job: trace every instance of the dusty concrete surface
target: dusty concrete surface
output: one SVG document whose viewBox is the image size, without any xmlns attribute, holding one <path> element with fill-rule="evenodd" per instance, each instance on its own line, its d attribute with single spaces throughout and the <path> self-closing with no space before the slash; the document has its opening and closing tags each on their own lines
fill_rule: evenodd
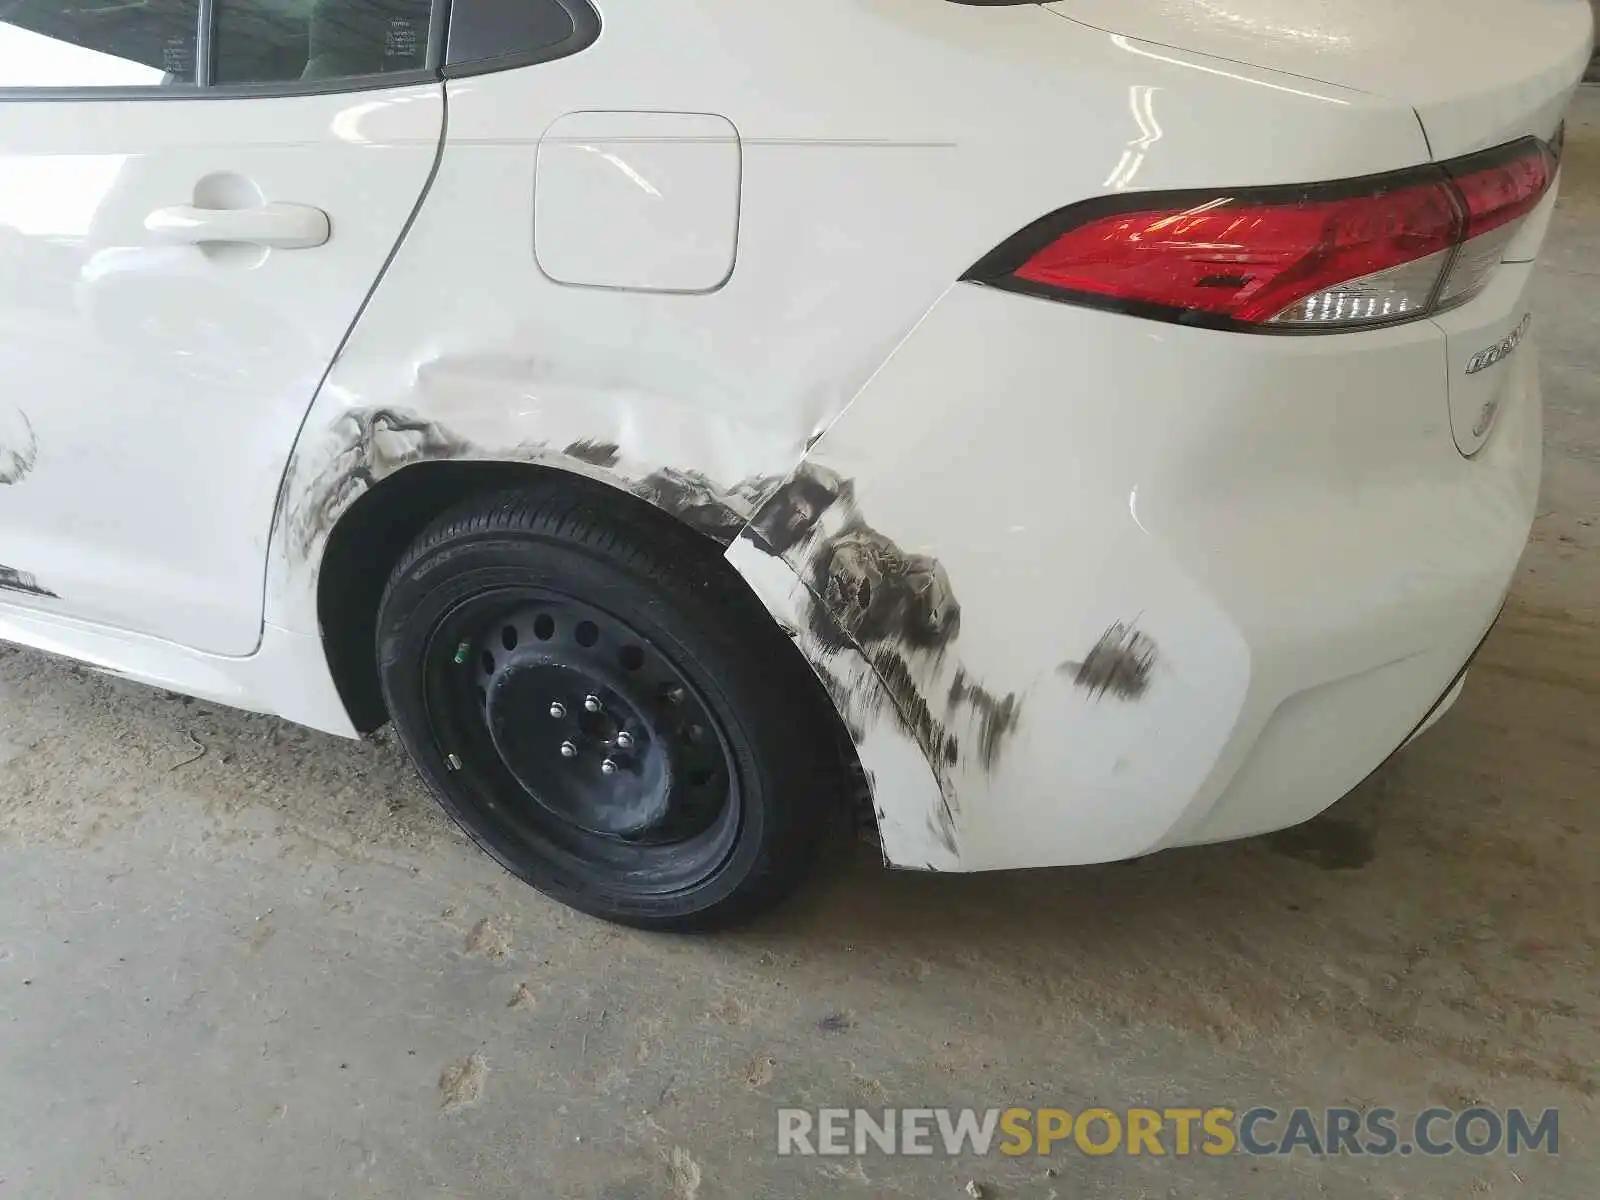
<svg viewBox="0 0 1600 1200">
<path fill-rule="evenodd" d="M 1600 321 L 1600 89 L 1589 89 L 1573 118 L 1565 198 L 1538 291 L 1551 451 L 1545 503 L 1513 601 L 1459 707 L 1441 726 L 1321 821 L 1280 838 L 1165 855 L 1132 865 L 964 879 L 885 874 L 866 861 L 839 866 L 776 919 L 718 941 L 626 934 L 568 913 L 507 879 L 439 818 L 391 744 L 356 745 L 144 690 L 18 651 L 0 650 L 0 1192 L 25 1197 L 675 1197 L 952 1196 L 977 1179 L 992 1197 L 1527 1197 L 1576 1200 L 1600 1195 L 1600 968 Z M 778 1105 L 1104 1104 L 1464 1106 L 1476 1102 L 1562 1108 L 1560 1159 L 1120 1159 L 984 1160 L 777 1161 L 772 1150 Z"/>
</svg>

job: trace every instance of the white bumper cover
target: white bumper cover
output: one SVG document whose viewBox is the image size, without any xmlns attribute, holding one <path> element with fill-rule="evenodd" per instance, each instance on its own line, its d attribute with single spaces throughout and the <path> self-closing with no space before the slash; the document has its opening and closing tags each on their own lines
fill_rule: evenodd
<svg viewBox="0 0 1600 1200">
<path fill-rule="evenodd" d="M 1270 337 L 1197 330 L 960 286 L 943 299 L 818 444 L 790 485 L 766 506 L 729 556 L 794 633 L 836 699 L 872 781 L 886 857 L 896 865 L 963 870 L 1110 861 L 1173 845 L 1243 836 L 1302 822 L 1335 802 L 1401 744 L 1447 690 L 1498 611 L 1526 540 L 1540 477 L 1541 416 L 1532 346 L 1495 367 L 1511 376 L 1488 444 L 1468 460 L 1451 435 L 1446 331 L 1431 322 L 1329 337 Z M 1506 266 L 1491 289 L 1460 312 L 1516 323 L 1530 268 Z"/>
</svg>

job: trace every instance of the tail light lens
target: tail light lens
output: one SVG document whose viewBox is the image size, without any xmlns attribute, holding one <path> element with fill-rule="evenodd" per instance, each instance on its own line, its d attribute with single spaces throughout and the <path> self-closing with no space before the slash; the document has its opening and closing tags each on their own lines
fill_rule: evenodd
<svg viewBox="0 0 1600 1200">
<path fill-rule="evenodd" d="M 1109 197 L 1066 208 L 1026 228 L 973 267 L 966 279 L 1033 295 L 1190 324 L 1267 332 L 1331 331 L 1411 320 L 1465 301 L 1486 285 L 1520 222 L 1540 203 L 1555 176 L 1555 154 L 1547 145 L 1531 138 L 1480 155 L 1393 175 L 1329 184 L 1224 193 L 1190 192 Z"/>
<path fill-rule="evenodd" d="M 1522 144 L 1446 166 L 1467 215 L 1463 243 L 1438 300 L 1444 307 L 1467 300 L 1485 286 L 1523 219 L 1536 208 L 1554 180 L 1556 154 L 1535 144 L 1532 150 Z"/>
</svg>

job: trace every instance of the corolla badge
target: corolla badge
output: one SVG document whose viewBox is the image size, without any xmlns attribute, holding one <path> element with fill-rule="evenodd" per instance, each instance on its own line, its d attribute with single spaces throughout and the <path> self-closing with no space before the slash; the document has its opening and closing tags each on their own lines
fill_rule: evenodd
<svg viewBox="0 0 1600 1200">
<path fill-rule="evenodd" d="M 1526 335 L 1531 323 L 1531 313 L 1527 313 L 1515 328 L 1503 339 L 1495 344 L 1476 353 L 1467 361 L 1466 374 L 1473 375 L 1509 357 L 1517 348 Z"/>
</svg>

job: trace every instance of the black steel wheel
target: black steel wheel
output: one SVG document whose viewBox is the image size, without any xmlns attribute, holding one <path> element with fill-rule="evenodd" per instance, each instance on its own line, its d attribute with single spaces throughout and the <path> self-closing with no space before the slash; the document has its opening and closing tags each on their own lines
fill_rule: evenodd
<svg viewBox="0 0 1600 1200">
<path fill-rule="evenodd" d="M 498 496 L 453 514 L 425 533 L 393 573 L 379 616 L 379 674 L 402 739 L 448 812 L 486 849 L 525 881 L 580 909 L 611 920 L 653 928 L 694 929 L 726 924 L 775 901 L 799 879 L 839 791 L 833 735 L 814 680 L 758 603 L 696 534 L 606 504 L 579 488 L 531 495 Z"/>
</svg>

